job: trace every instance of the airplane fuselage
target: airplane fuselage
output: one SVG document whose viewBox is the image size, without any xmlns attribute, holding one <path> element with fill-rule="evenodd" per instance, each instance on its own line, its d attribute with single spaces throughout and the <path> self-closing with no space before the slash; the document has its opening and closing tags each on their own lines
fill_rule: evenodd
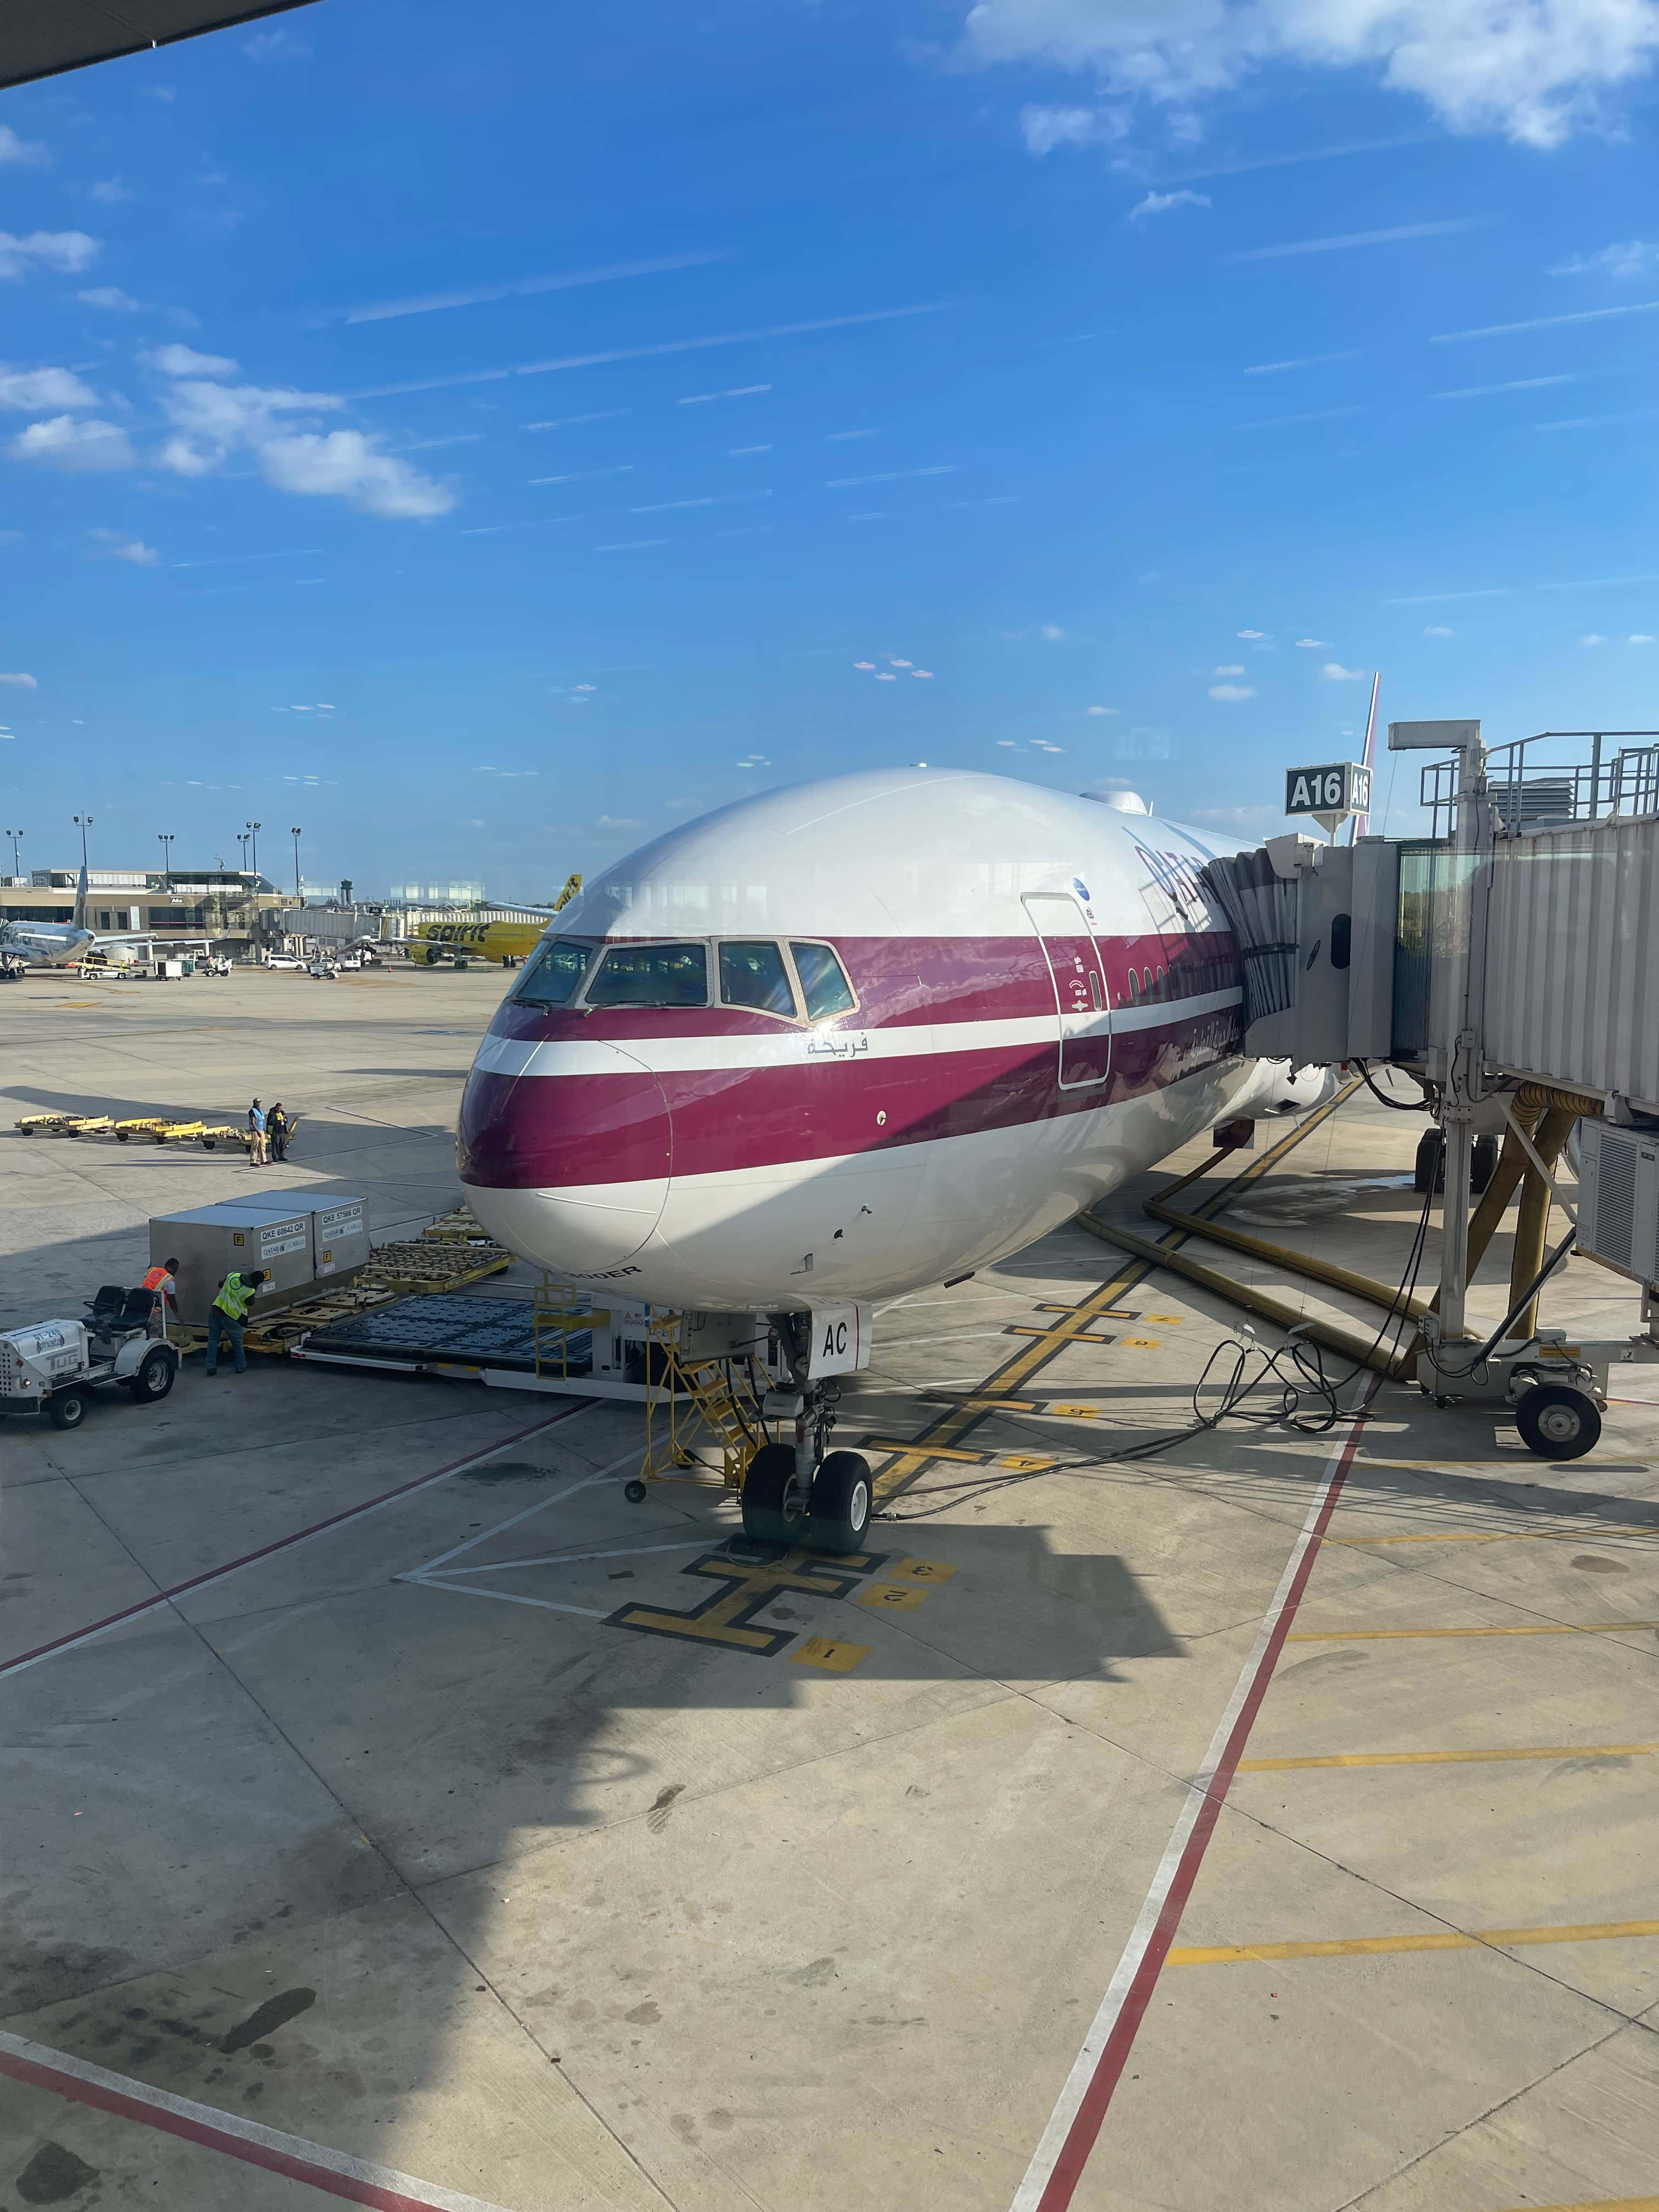
<svg viewBox="0 0 1659 2212">
<path fill-rule="evenodd" d="M 1218 848 L 1194 830 L 997 777 L 910 769 L 842 776 L 747 800 L 672 833 L 605 872 L 559 917 L 482 1042 L 461 1109 L 459 1165 L 475 1213 L 495 1235 L 560 1279 L 665 1305 L 772 1311 L 890 1297 L 986 1266 L 1019 1249 L 1219 1120 L 1267 1109 L 1289 1095 L 1282 1070 L 1243 1058 L 1236 948 L 1196 873 Z"/>
</svg>

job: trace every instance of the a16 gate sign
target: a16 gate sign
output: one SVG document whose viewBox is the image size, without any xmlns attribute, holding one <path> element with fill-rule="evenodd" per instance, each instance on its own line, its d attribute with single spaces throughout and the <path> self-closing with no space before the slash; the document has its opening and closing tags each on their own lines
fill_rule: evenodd
<svg viewBox="0 0 1659 2212">
<path fill-rule="evenodd" d="M 1370 811 L 1371 772 L 1367 767 L 1350 762 L 1291 769 L 1286 772 L 1285 815 L 1367 814 Z"/>
</svg>

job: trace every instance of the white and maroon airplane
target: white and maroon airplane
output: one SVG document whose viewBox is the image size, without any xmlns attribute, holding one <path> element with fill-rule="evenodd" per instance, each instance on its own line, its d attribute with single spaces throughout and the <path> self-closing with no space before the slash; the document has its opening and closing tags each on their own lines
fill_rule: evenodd
<svg viewBox="0 0 1659 2212">
<path fill-rule="evenodd" d="M 823 1376 L 867 1364 L 873 1304 L 975 1272 L 1018 1251 L 1214 1124 L 1316 1100 L 1326 1079 L 1243 1056 L 1242 984 L 1234 940 L 1198 879 L 1204 861 L 1233 847 L 1146 814 L 1134 799 L 1074 797 L 994 775 L 921 768 L 834 776 L 736 803 L 670 832 L 596 877 L 552 924 L 481 1042 L 460 1110 L 459 1171 L 478 1220 L 514 1249 L 566 1282 L 622 1288 L 629 1300 L 770 1317 L 802 1397 L 795 1449 L 768 1447 L 744 1480 L 748 1532 L 856 1549 L 869 1513 L 868 1467 L 848 1451 L 823 1455 Z"/>
</svg>

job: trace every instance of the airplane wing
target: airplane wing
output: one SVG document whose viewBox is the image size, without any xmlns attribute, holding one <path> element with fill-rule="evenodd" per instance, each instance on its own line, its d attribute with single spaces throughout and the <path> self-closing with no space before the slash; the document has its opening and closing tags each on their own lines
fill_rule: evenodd
<svg viewBox="0 0 1659 2212">
<path fill-rule="evenodd" d="M 173 42 L 199 33 L 242 24 L 308 3 L 305 0 L 246 0 L 240 5 L 222 0 L 122 0 L 118 8 L 104 0 L 5 0 L 0 6 L 0 89 Z"/>
</svg>

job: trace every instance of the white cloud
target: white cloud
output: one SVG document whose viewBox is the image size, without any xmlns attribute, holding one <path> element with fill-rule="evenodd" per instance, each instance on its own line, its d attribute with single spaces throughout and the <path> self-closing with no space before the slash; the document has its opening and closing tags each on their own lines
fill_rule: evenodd
<svg viewBox="0 0 1659 2212">
<path fill-rule="evenodd" d="M 1210 686 L 1209 696 L 1213 699 L 1224 702 L 1237 702 L 1255 696 L 1254 688 L 1228 683 Z"/>
<path fill-rule="evenodd" d="M 1092 717 L 1103 717 L 1115 715 L 1121 710 L 1101 705 L 1091 705 L 1085 709 L 1085 714 Z"/>
<path fill-rule="evenodd" d="M 126 313 L 143 312 L 143 303 L 116 286 L 94 288 L 78 292 L 76 296 L 83 304 L 98 308 Z"/>
<path fill-rule="evenodd" d="M 1597 633 L 1589 633 L 1582 636 L 1580 641 L 1583 646 L 1594 647 L 1604 645 L 1607 641 L 1603 635 Z"/>
<path fill-rule="evenodd" d="M 1630 634 L 1626 641 L 1632 646 L 1650 645 L 1656 641 L 1652 634 Z"/>
<path fill-rule="evenodd" d="M 1423 634 L 1425 637 L 1445 639 L 1453 637 L 1455 634 L 1450 628 L 1440 625 L 1430 625 L 1425 627 Z"/>
<path fill-rule="evenodd" d="M 46 148 L 38 143 L 25 141 L 9 125 L 0 125 L 0 164 L 44 166 L 49 159 Z"/>
<path fill-rule="evenodd" d="M 1388 90 L 1417 97 L 1455 132 L 1495 131 L 1532 147 L 1555 146 L 1577 129 L 1606 125 L 1608 97 L 1648 74 L 1659 47 L 1659 6 L 1652 0 L 1164 0 L 1157 6 L 1126 4 L 1126 0 L 980 0 L 967 16 L 967 49 L 981 64 L 1042 61 L 1092 74 L 1105 93 L 1186 113 L 1273 63 L 1328 70 L 1364 69 Z"/>
<path fill-rule="evenodd" d="M 640 819 L 634 817 L 614 817 L 608 815 L 601 815 L 596 826 L 601 829 L 630 829 L 641 826 Z"/>
<path fill-rule="evenodd" d="M 361 511 L 391 519 L 424 519 L 447 512 L 455 505 L 455 495 L 399 458 L 382 451 L 379 438 L 351 428 L 323 432 L 288 425 L 285 417 L 337 410 L 344 404 L 338 395 L 227 384 L 185 376 L 165 389 L 161 403 L 177 434 L 167 441 L 157 458 L 162 466 L 187 477 L 210 474 L 240 450 L 252 453 L 268 483 L 295 495 L 342 497 Z M 187 355 L 231 368 L 218 357 L 196 356 L 186 347 L 168 347 L 155 358 Z"/>
<path fill-rule="evenodd" d="M 1046 641 L 1062 641 L 1066 636 L 1066 631 L 1060 625 L 1050 623 L 1045 623 L 1040 626 L 1040 635 Z"/>
<path fill-rule="evenodd" d="M 21 237 L 0 230 L 0 280 L 12 280 L 41 268 L 75 275 L 88 265 L 100 250 L 100 242 L 81 231 L 48 232 L 37 230 Z"/>
<path fill-rule="evenodd" d="M 1324 664 L 1321 672 L 1325 679 L 1332 681 L 1364 681 L 1364 671 L 1348 669 L 1334 661 Z"/>
<path fill-rule="evenodd" d="M 1328 649 L 1328 641 L 1309 637 L 1297 639 L 1296 643 L 1300 649 Z"/>
<path fill-rule="evenodd" d="M 122 532 L 106 528 L 95 528 L 88 533 L 102 548 L 106 556 L 121 560 L 136 566 L 152 567 L 158 565 L 161 558 L 160 553 L 140 539 L 130 538 Z"/>
<path fill-rule="evenodd" d="M 1268 635 L 1255 629 L 1245 629 L 1235 633 L 1240 639 L 1255 641 L 1262 640 Z"/>
<path fill-rule="evenodd" d="M 137 459 L 125 430 L 112 423 L 94 418 L 78 420 L 66 413 L 32 423 L 9 442 L 9 450 L 16 459 L 40 461 L 68 471 L 112 471 L 134 465 Z"/>
<path fill-rule="evenodd" d="M 25 672 L 0 672 L 0 685 L 19 688 L 33 690 L 39 689 L 38 679 L 32 674 Z"/>
<path fill-rule="evenodd" d="M 1184 206 L 1210 208 L 1212 204 L 1209 196 L 1184 189 L 1164 193 L 1151 191 L 1129 212 L 1127 221 L 1135 222 Z"/>
<path fill-rule="evenodd" d="M 1243 665 L 1222 665 L 1216 667 L 1212 672 L 1218 677 L 1229 677 L 1243 675 L 1246 672 Z"/>
<path fill-rule="evenodd" d="M 104 204 L 117 204 L 132 200 L 136 196 L 132 190 L 118 179 L 110 179 L 94 182 L 88 189 L 88 197 Z"/>
<path fill-rule="evenodd" d="M 1029 151 L 1041 158 L 1061 145 L 1083 145 L 1094 142 L 1097 134 L 1097 118 L 1092 109 L 1079 107 L 1050 107 L 1029 104 L 1020 111 L 1019 124 Z"/>
<path fill-rule="evenodd" d="M 1637 239 L 1609 245 L 1592 253 L 1574 256 L 1551 267 L 1548 273 L 1555 276 L 1594 273 L 1604 274 L 1617 279 L 1630 280 L 1645 276 L 1659 268 L 1659 244 Z"/>
<path fill-rule="evenodd" d="M 172 377 L 228 377 L 237 373 L 238 362 L 230 357 L 204 354 L 182 343 L 170 343 L 140 356 L 144 363 Z"/>
<path fill-rule="evenodd" d="M 65 368 L 48 368 L 33 370 L 11 370 L 0 366 L 0 407 L 30 411 L 49 408 L 70 409 L 90 407 L 98 404 L 96 396 L 80 379 Z"/>
</svg>

